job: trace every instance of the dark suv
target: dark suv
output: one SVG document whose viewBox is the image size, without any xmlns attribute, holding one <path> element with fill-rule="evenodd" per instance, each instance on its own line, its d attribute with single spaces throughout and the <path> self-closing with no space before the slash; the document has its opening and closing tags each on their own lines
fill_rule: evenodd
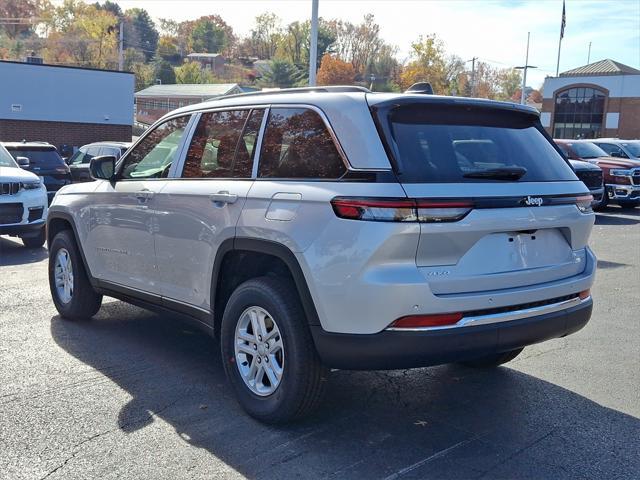
<svg viewBox="0 0 640 480">
<path fill-rule="evenodd" d="M 72 178 L 69 168 L 57 151 L 55 146 L 45 142 L 4 142 L 3 145 L 20 165 L 18 158 L 23 157 L 27 158 L 29 162 L 25 169 L 34 173 L 42 178 L 47 191 L 49 205 L 53 197 L 60 188 L 72 182 Z"/>
<path fill-rule="evenodd" d="M 92 181 L 89 171 L 89 164 L 92 158 L 99 156 L 113 156 L 118 160 L 126 151 L 131 145 L 131 143 L 125 142 L 98 142 L 89 144 L 83 146 L 70 157 L 67 161 L 74 182 Z"/>
</svg>

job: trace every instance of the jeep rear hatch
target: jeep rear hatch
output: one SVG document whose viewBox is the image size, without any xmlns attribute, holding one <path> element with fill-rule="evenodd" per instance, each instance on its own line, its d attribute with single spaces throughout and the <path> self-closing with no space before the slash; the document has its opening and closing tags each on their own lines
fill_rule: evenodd
<svg viewBox="0 0 640 480">
<path fill-rule="evenodd" d="M 554 281 L 581 273 L 585 267 L 585 247 L 593 222 L 590 212 L 588 191 L 543 131 L 536 113 L 523 107 L 488 102 L 412 96 L 371 105 L 372 112 L 396 174 L 408 197 L 416 206 L 416 218 L 422 225 L 416 261 L 429 282 L 433 293 L 443 295 L 505 289 Z"/>
</svg>

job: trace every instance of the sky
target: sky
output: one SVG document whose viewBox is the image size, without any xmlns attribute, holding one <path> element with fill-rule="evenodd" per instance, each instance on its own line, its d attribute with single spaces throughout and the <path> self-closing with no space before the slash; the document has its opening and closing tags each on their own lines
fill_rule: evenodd
<svg viewBox="0 0 640 480">
<path fill-rule="evenodd" d="M 531 32 L 529 64 L 539 68 L 529 70 L 527 84 L 535 88 L 541 87 L 544 77 L 555 75 L 562 8 L 561 0 L 319 0 L 319 16 L 326 18 L 337 18 L 359 24 L 365 14 L 372 13 L 380 26 L 383 39 L 399 48 L 398 58 L 401 62 L 408 59 L 411 45 L 419 36 L 434 33 L 444 41 L 447 52 L 461 57 L 465 60 L 476 57 L 497 67 L 511 67 L 525 64 L 527 32 Z M 560 60 L 560 72 L 587 64 L 589 45 L 591 41 L 591 62 L 609 58 L 640 69 L 640 0 L 566 0 L 566 25 Z M 136 7 L 145 8 L 154 19 L 167 18 L 179 21 L 196 18 L 203 15 L 218 14 L 233 28 L 236 34 L 245 35 L 249 33 L 255 16 L 266 11 L 273 12 L 282 19 L 283 25 L 296 20 L 307 20 L 311 14 L 311 0 L 115 0 L 124 9 Z"/>
</svg>

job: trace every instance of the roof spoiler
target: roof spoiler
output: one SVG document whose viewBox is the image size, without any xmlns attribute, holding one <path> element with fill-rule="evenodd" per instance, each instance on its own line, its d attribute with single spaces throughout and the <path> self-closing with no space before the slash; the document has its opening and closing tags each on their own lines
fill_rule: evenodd
<svg viewBox="0 0 640 480">
<path fill-rule="evenodd" d="M 429 95 L 433 95 L 434 93 L 432 86 L 429 82 L 417 82 L 410 86 L 404 93 L 423 94 Z"/>
</svg>

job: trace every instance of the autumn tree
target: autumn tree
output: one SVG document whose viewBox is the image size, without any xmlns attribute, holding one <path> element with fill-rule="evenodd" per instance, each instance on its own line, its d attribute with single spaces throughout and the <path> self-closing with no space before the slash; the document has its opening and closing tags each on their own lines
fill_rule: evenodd
<svg viewBox="0 0 640 480">
<path fill-rule="evenodd" d="M 261 59 L 268 59 L 273 58 L 275 54 L 282 37 L 281 19 L 273 13 L 264 13 L 256 17 L 254 26 L 250 33 L 250 41 L 253 55 Z"/>
<path fill-rule="evenodd" d="M 0 3 L 0 18 L 9 19 L 17 19 L 12 22 L 8 21 L 0 24 L 0 33 L 4 32 L 8 38 L 13 39 L 17 37 L 22 37 L 33 34 L 36 25 L 40 23 L 39 19 L 44 11 L 52 8 L 48 0 L 2 0 Z"/>
<path fill-rule="evenodd" d="M 327 54 L 322 57 L 321 66 L 317 73 L 317 81 L 318 85 L 350 85 L 354 81 L 356 73 L 352 64 L 341 60 L 336 57 Z"/>
<path fill-rule="evenodd" d="M 161 60 L 157 62 L 155 70 L 155 78 L 159 80 L 163 84 L 176 84 L 176 75 L 173 68 L 170 63 L 165 60 Z"/>
</svg>

